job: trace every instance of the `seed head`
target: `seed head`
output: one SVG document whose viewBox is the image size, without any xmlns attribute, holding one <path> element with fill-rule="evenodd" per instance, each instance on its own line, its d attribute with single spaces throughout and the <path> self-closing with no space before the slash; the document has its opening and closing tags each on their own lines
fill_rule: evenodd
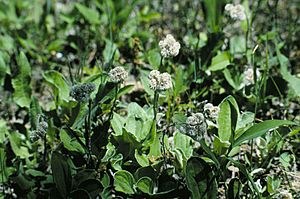
<svg viewBox="0 0 300 199">
<path fill-rule="evenodd" d="M 76 101 L 81 102 L 85 102 L 89 100 L 90 96 L 90 95 L 95 89 L 95 84 L 93 83 L 82 83 L 84 84 L 79 84 L 72 86 L 70 94 L 71 98 L 72 96 Z"/>
<path fill-rule="evenodd" d="M 123 82 L 128 76 L 128 73 L 123 67 L 119 66 L 118 67 L 114 67 L 116 68 L 110 70 L 109 75 L 110 78 L 112 82 L 117 83 Z"/>
<path fill-rule="evenodd" d="M 159 44 L 159 46 L 161 50 L 161 55 L 166 58 L 170 57 L 174 57 L 178 55 L 180 48 L 181 47 L 179 42 L 176 41 L 174 37 L 170 34 L 168 34 L 165 39 L 160 41 Z"/>
<path fill-rule="evenodd" d="M 46 133 L 47 133 L 48 129 L 48 124 L 40 115 L 38 120 L 42 120 L 38 122 L 36 130 L 34 130 L 30 136 L 30 139 L 33 141 L 35 141 L 41 138 L 43 138 Z"/>
</svg>

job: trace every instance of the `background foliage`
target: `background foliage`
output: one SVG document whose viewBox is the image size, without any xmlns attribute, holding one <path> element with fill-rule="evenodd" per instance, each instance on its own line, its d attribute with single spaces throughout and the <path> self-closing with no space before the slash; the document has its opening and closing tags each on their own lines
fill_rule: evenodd
<svg viewBox="0 0 300 199">
<path fill-rule="evenodd" d="M 40 0 L 0 0 L 0 166 L 1 198 L 201 198 L 276 198 L 299 197 L 300 181 L 299 166 L 300 158 L 299 129 L 300 116 L 299 4 L 296 0 L 252 0 L 236 1 L 245 7 L 248 20 L 234 21 L 224 12 L 224 6 L 232 1 L 220 0 L 182 1 L 170 0 L 80 0 L 76 1 Z M 186 130 L 186 120 L 192 113 L 203 112 L 203 106 L 207 101 L 221 108 L 217 121 L 206 120 L 208 128 L 193 137 Z M 173 88 L 159 95 L 157 116 L 153 117 L 154 93 L 150 88 L 147 77 L 150 70 L 162 68 L 172 75 Z M 169 59 L 161 59 L 158 43 L 168 33 L 172 33 L 181 46 L 179 55 Z M 93 83 L 97 87 L 90 95 L 90 99 L 84 102 L 78 102 L 69 96 L 73 86 L 84 83 Z M 128 79 L 122 84 L 113 84 L 108 77 L 109 70 L 121 64 L 129 73 Z M 244 85 L 245 69 L 250 66 L 261 75 L 254 74 L 254 84 Z"/>
</svg>

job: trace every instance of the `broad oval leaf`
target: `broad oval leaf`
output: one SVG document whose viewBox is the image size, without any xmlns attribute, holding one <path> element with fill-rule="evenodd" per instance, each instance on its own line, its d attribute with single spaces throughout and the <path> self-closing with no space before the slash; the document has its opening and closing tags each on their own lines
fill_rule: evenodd
<svg viewBox="0 0 300 199">
<path fill-rule="evenodd" d="M 63 75 L 56 71 L 52 70 L 44 73 L 44 79 L 51 85 L 54 92 L 54 94 L 59 100 L 63 100 L 67 102 L 69 101 L 69 97 L 70 89 Z"/>
<path fill-rule="evenodd" d="M 153 192 L 154 185 L 152 179 L 148 177 L 143 177 L 139 179 L 137 183 L 137 185 L 138 189 L 144 193 L 151 195 Z"/>
<path fill-rule="evenodd" d="M 230 63 L 230 56 L 228 52 L 223 52 L 217 55 L 212 59 L 212 63 L 210 67 L 209 68 L 210 71 L 214 71 L 221 70 L 227 67 Z"/>
<path fill-rule="evenodd" d="M 126 194 L 135 194 L 134 187 L 133 187 L 135 182 L 134 178 L 131 173 L 125 170 L 121 170 L 117 172 L 116 172 L 114 176 L 114 186 L 116 191 L 122 192 Z"/>
<path fill-rule="evenodd" d="M 70 191 L 71 191 L 72 183 L 71 169 L 66 157 L 60 153 L 56 152 L 53 152 L 51 158 L 51 167 L 54 181 L 58 190 L 63 197 L 66 198 Z"/>
<path fill-rule="evenodd" d="M 229 101 L 225 99 L 226 100 L 223 100 L 219 106 L 220 106 L 220 111 L 218 117 L 218 134 L 221 141 L 229 141 L 229 140 L 231 136 L 232 127 L 231 124 L 231 111 Z"/>
</svg>

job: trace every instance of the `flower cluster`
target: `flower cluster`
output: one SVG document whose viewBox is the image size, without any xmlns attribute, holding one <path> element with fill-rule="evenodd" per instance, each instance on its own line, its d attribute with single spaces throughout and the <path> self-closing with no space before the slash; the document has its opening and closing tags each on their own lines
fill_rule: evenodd
<svg viewBox="0 0 300 199">
<path fill-rule="evenodd" d="M 71 98 L 72 96 L 76 101 L 81 102 L 85 102 L 89 100 L 90 96 L 90 95 L 95 89 L 95 84 L 93 83 L 82 83 L 84 84 L 79 84 L 72 86 L 70 94 Z"/>
<path fill-rule="evenodd" d="M 201 113 L 193 113 L 192 115 L 187 118 L 186 123 L 186 128 L 182 132 L 191 137 L 195 140 L 199 141 L 204 133 L 207 131 L 207 126 L 205 118 L 203 114 Z"/>
<path fill-rule="evenodd" d="M 112 82 L 116 83 L 120 83 L 124 81 L 128 76 L 128 73 L 123 67 L 119 66 L 117 67 L 116 67 L 110 70 L 109 72 L 109 76 Z"/>
<path fill-rule="evenodd" d="M 211 119 L 211 120 L 215 121 L 217 120 L 220 109 L 218 106 L 213 106 L 213 104 L 209 103 L 208 103 L 204 105 L 204 112 L 207 118 Z"/>
<path fill-rule="evenodd" d="M 181 47 L 179 42 L 177 42 L 171 34 L 168 34 L 165 39 L 160 41 L 159 44 L 159 48 L 160 46 L 162 56 L 166 58 L 171 57 L 177 56 L 179 52 L 180 48 Z"/>
<path fill-rule="evenodd" d="M 150 86 L 153 90 L 162 91 L 172 88 L 172 84 L 171 77 L 168 73 L 161 73 L 157 70 L 152 70 L 149 75 L 149 78 Z"/>
<path fill-rule="evenodd" d="M 5 198 L 18 198 L 15 192 L 14 188 L 5 186 L 2 184 L 0 186 L 0 192 L 4 194 Z"/>
<path fill-rule="evenodd" d="M 226 4 L 225 9 L 225 11 L 227 11 L 232 19 L 237 20 L 245 20 L 246 18 L 245 10 L 243 6 L 239 4 L 237 5 L 230 4 Z"/>
<path fill-rule="evenodd" d="M 31 140 L 34 141 L 39 140 L 37 139 L 43 138 L 46 133 L 47 133 L 48 129 L 48 123 L 43 119 L 41 119 L 42 120 L 38 122 L 36 130 L 34 130 L 30 136 Z M 40 120 L 41 117 L 40 115 L 38 120 Z"/>
<path fill-rule="evenodd" d="M 246 69 L 243 74 L 243 85 L 248 86 L 252 84 L 254 84 L 254 72 L 253 68 L 250 67 Z M 258 78 L 260 77 L 260 73 L 259 70 L 256 70 L 257 79 Z"/>
</svg>

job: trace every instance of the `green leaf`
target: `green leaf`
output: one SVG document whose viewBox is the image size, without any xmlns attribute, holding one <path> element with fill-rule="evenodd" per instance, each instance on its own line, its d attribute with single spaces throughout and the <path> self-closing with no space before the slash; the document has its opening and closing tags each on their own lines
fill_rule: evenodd
<svg viewBox="0 0 300 199">
<path fill-rule="evenodd" d="M 231 74 L 231 73 L 228 68 L 225 68 L 223 71 L 224 76 L 229 84 L 236 90 L 237 90 L 239 89 L 241 84 L 238 82 L 235 81 L 237 80 L 233 78 Z"/>
<path fill-rule="evenodd" d="M 26 173 L 25 171 L 26 175 L 30 175 L 34 177 L 44 177 L 45 175 L 45 173 L 37 170 L 32 169 L 28 169 L 27 171 L 26 169 Z"/>
<path fill-rule="evenodd" d="M 151 68 L 158 70 L 160 65 L 161 57 L 160 53 L 156 50 L 154 50 L 156 49 L 149 51 L 147 55 L 148 60 L 149 64 L 153 67 Z"/>
<path fill-rule="evenodd" d="M 99 13 L 95 10 L 87 7 L 79 3 L 76 3 L 75 6 L 78 10 L 89 23 L 94 24 L 99 24 L 100 22 L 99 18 Z"/>
<path fill-rule="evenodd" d="M 270 194 L 271 194 L 277 191 L 280 186 L 281 182 L 281 179 L 279 177 L 273 176 L 268 176 L 267 179 L 267 189 Z"/>
<path fill-rule="evenodd" d="M 151 195 L 153 192 L 154 185 L 152 179 L 148 177 L 143 177 L 139 179 L 137 183 L 137 188 L 144 193 Z"/>
<path fill-rule="evenodd" d="M 111 121 L 110 120 L 111 124 L 111 125 L 114 131 L 113 134 L 115 136 L 121 136 L 123 132 L 123 128 L 125 123 L 125 119 L 121 116 L 118 114 L 114 112 L 113 115 L 113 117 Z"/>
<path fill-rule="evenodd" d="M 244 167 L 246 166 L 242 164 L 237 161 L 234 160 L 230 158 L 228 158 L 229 161 L 233 163 L 236 167 L 238 167 L 240 171 L 241 171 L 251 184 L 254 190 L 253 191 L 251 187 L 251 189 L 254 194 L 256 192 L 260 197 L 258 198 L 261 198 L 260 193 L 251 175 L 248 171 L 246 167 Z"/>
<path fill-rule="evenodd" d="M 288 70 L 288 66 L 290 65 L 289 59 L 286 57 L 281 53 L 279 48 L 277 44 L 276 45 L 276 51 L 277 57 L 279 61 L 280 65 L 280 71 L 282 75 L 283 79 L 289 83 L 289 87 L 292 91 L 295 96 L 300 96 L 300 78 L 296 77 L 296 76 L 291 74 Z"/>
<path fill-rule="evenodd" d="M 103 187 L 109 187 L 110 185 L 110 176 L 106 173 L 108 172 L 104 172 L 103 177 L 101 179 L 101 183 Z"/>
<path fill-rule="evenodd" d="M 8 167 L 8 165 L 6 165 L 7 155 L 4 149 L 2 148 L 0 148 L 0 164 L 1 162 L 0 171 L 1 175 L 0 176 L 0 183 L 6 183 L 11 175 L 15 173 L 16 172 L 16 168 L 12 167 Z M 0 130 L 1 132 L 1 128 Z"/>
<path fill-rule="evenodd" d="M 23 145 L 21 136 L 24 136 L 19 133 L 15 132 L 13 132 L 9 134 L 9 138 L 10 144 L 15 155 L 20 157 L 21 158 L 28 158 L 30 155 L 27 147 L 23 146 L 21 145 Z"/>
<path fill-rule="evenodd" d="M 0 143 L 3 143 L 5 140 L 7 135 L 9 134 L 8 129 L 6 125 L 6 124 L 5 120 L 2 120 L 1 118 L 0 123 L 0 133 L 1 131 L 0 136 Z"/>
<path fill-rule="evenodd" d="M 198 199 L 200 198 L 205 199 L 213 199 L 217 197 L 217 183 L 212 169 L 205 161 L 200 158 L 196 157 L 192 157 L 188 160 L 186 168 L 186 180 L 188 189 L 191 191 L 193 199 Z"/>
<path fill-rule="evenodd" d="M 109 40 L 106 40 L 106 44 L 104 49 L 102 53 L 104 58 L 105 63 L 108 63 L 114 60 L 115 60 L 119 59 L 120 55 L 119 51 L 118 50 L 118 46 L 114 43 Z"/>
<path fill-rule="evenodd" d="M 204 0 L 204 6 L 205 12 L 204 10 L 205 16 L 205 20 L 210 32 L 218 32 L 219 30 L 219 26 L 220 20 L 222 15 L 221 15 L 224 3 L 224 0 Z"/>
<path fill-rule="evenodd" d="M 22 52 L 21 52 L 17 59 L 18 70 L 18 74 L 12 80 L 12 85 L 14 89 L 14 93 L 13 96 L 14 100 L 19 106 L 28 108 L 30 107 L 31 99 L 31 88 L 30 84 L 31 80 L 31 68 L 27 59 L 26 55 Z"/>
<path fill-rule="evenodd" d="M 131 133 L 136 139 L 139 142 L 145 139 L 148 135 L 150 131 L 153 121 L 150 115 L 148 115 L 146 111 L 136 103 L 130 103 L 128 107 L 128 116 L 126 120 L 125 128 L 127 132 Z"/>
<path fill-rule="evenodd" d="M 285 152 L 281 154 L 279 158 L 279 160 L 283 167 L 285 167 L 285 169 L 288 169 L 289 165 L 290 167 L 290 162 L 292 158 L 291 159 L 292 155 L 291 155 L 287 152 Z"/>
<path fill-rule="evenodd" d="M 114 176 L 114 186 L 116 191 L 122 192 L 126 194 L 130 194 L 130 195 L 135 193 L 134 189 L 134 185 L 135 181 L 134 178 L 130 172 L 123 170 L 116 172 Z"/>
<path fill-rule="evenodd" d="M 35 184 L 33 180 L 29 178 L 27 178 L 22 174 L 20 173 L 16 176 L 12 176 L 11 175 L 10 180 L 18 184 L 18 188 L 19 186 L 23 191 L 27 191 L 31 189 L 35 186 Z"/>
<path fill-rule="evenodd" d="M 44 73 L 43 76 L 47 83 L 49 83 L 54 91 L 55 99 L 58 99 L 59 103 L 62 100 L 66 102 L 70 101 L 69 100 L 69 97 L 70 89 L 63 75 L 56 71 L 52 70 Z"/>
<path fill-rule="evenodd" d="M 213 141 L 215 153 L 219 155 L 224 155 L 226 153 L 226 149 L 229 148 L 230 145 L 229 141 L 222 141 L 219 137 L 215 136 L 214 137 L 214 141 Z"/>
<path fill-rule="evenodd" d="M 283 120 L 267 120 L 260 123 L 256 124 L 255 124 L 244 132 L 244 133 L 235 140 L 233 144 L 233 147 L 240 145 L 243 142 L 263 135 L 268 131 L 272 129 L 276 128 L 283 125 L 295 125 L 300 126 L 296 123 L 291 121 Z"/>
<path fill-rule="evenodd" d="M 34 96 L 31 97 L 30 111 L 29 109 L 30 119 L 31 127 L 34 129 L 38 128 L 37 127 L 38 117 L 42 112 L 41 107 L 40 107 L 38 99 Z"/>
<path fill-rule="evenodd" d="M 234 178 L 232 179 L 231 179 L 229 183 L 227 192 L 228 198 L 234 199 L 238 199 L 240 195 L 240 191 L 242 187 L 242 185 L 239 179 L 235 178 Z"/>
<path fill-rule="evenodd" d="M 220 108 L 219 114 L 218 117 L 218 134 L 221 141 L 229 141 L 232 133 L 231 118 L 231 113 L 230 104 L 228 100 L 226 99 L 224 99 L 219 106 Z"/>
<path fill-rule="evenodd" d="M 71 137 L 65 130 L 61 130 L 60 133 L 60 138 L 62 142 L 64 145 L 64 147 L 70 151 L 73 151 L 78 152 L 83 154 L 85 151 L 85 149 L 79 144 L 81 143 L 78 143 L 76 139 Z"/>
<path fill-rule="evenodd" d="M 184 69 L 181 67 L 177 67 L 176 70 L 175 74 L 176 74 L 175 80 L 174 93 L 174 98 L 175 98 L 180 95 L 179 94 L 184 92 L 187 89 L 186 82 L 185 82 L 187 77 L 186 77 L 184 73 Z"/>
<path fill-rule="evenodd" d="M 127 85 L 125 86 L 124 86 L 120 89 L 119 90 L 117 96 L 118 98 L 130 92 L 134 87 L 134 85 Z"/>
<path fill-rule="evenodd" d="M 83 189 L 87 191 L 92 198 L 96 198 L 102 191 L 103 190 L 103 186 L 102 186 L 101 182 L 95 179 L 90 179 L 83 181 L 78 187 L 79 189 Z"/>
<path fill-rule="evenodd" d="M 192 139 L 188 136 L 178 132 L 175 132 L 174 139 L 174 148 L 176 148 L 180 149 L 183 153 L 184 156 L 186 160 L 190 158 L 192 156 L 193 150 L 192 143 Z"/>
<path fill-rule="evenodd" d="M 217 55 L 212 59 L 212 63 L 210 67 L 208 68 L 210 71 L 214 71 L 221 70 L 227 67 L 230 63 L 230 56 L 228 52 L 222 52 Z"/>
<path fill-rule="evenodd" d="M 0 86 L 2 86 L 4 82 L 4 79 L 6 75 L 7 71 L 7 66 L 5 62 L 3 56 L 2 58 L 2 54 L 0 51 Z"/>
<path fill-rule="evenodd" d="M 245 46 L 245 36 L 234 36 L 230 37 L 230 52 L 233 56 L 234 55 L 241 53 L 244 53 L 246 51 Z"/>
<path fill-rule="evenodd" d="M 63 198 L 67 198 L 67 196 L 71 190 L 72 186 L 72 179 L 71 172 L 71 168 L 69 164 L 68 159 L 63 155 L 62 154 L 55 151 L 52 153 L 51 160 L 51 169 L 53 174 L 53 178 L 57 188 Z"/>
<path fill-rule="evenodd" d="M 146 155 L 145 154 L 141 154 L 141 156 L 136 148 L 135 153 L 135 158 L 139 164 L 140 166 L 145 167 L 149 166 L 149 161 Z"/>
</svg>

